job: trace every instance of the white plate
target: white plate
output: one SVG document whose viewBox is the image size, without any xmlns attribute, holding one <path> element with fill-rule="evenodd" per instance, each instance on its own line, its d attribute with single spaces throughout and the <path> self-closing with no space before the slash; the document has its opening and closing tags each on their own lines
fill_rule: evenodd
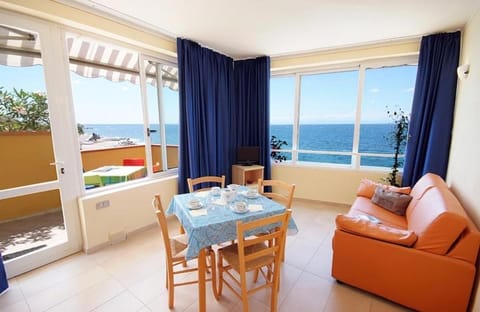
<svg viewBox="0 0 480 312">
<path fill-rule="evenodd" d="M 201 202 L 198 206 L 193 206 L 189 203 L 187 203 L 187 208 L 191 210 L 195 210 L 200 209 L 204 206 L 203 205 Z"/>
<path fill-rule="evenodd" d="M 241 211 L 236 209 L 232 209 L 233 211 L 234 212 L 239 214 L 243 214 L 249 212 L 249 211 L 248 209 L 242 210 Z"/>
<path fill-rule="evenodd" d="M 258 193 L 251 195 L 249 195 L 247 191 L 243 191 L 245 192 L 240 193 L 247 198 L 252 199 L 258 198 L 261 195 Z"/>
</svg>

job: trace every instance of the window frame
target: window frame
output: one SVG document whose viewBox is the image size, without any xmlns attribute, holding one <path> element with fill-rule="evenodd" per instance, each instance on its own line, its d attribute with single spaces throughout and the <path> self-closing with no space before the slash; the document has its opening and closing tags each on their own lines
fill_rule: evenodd
<svg viewBox="0 0 480 312">
<path fill-rule="evenodd" d="M 85 189 L 84 184 L 83 175 L 80 175 L 81 178 L 82 194 L 93 194 L 106 191 L 117 190 L 154 179 L 161 179 L 177 175 L 178 173 L 178 167 L 158 172 L 153 172 L 152 151 L 150 136 L 147 135 L 147 128 L 149 128 L 148 107 L 148 100 L 146 88 L 146 76 L 145 67 L 143 61 L 150 60 L 160 64 L 164 64 L 178 68 L 177 58 L 158 53 L 154 53 L 141 47 L 129 43 L 123 42 L 94 33 L 75 28 L 67 27 L 62 32 L 66 42 L 67 35 L 73 33 L 93 39 L 105 44 L 110 44 L 137 53 L 137 59 L 139 66 L 139 75 L 140 81 L 139 85 L 140 91 L 140 101 L 142 113 L 142 120 L 145 142 L 145 166 L 147 170 L 147 174 L 145 177 L 129 181 L 107 185 L 91 189 Z M 72 97 L 72 118 L 77 122 L 73 106 L 73 99 L 74 97 L 72 87 L 68 90 Z M 69 68 L 68 49 L 66 44 L 63 51 L 67 56 L 66 64 Z M 81 151 L 79 148 L 78 155 L 79 167 L 82 168 Z M 164 143 L 161 148 L 166 147 Z M 158 108 L 160 111 L 160 102 Z"/>
<path fill-rule="evenodd" d="M 323 167 L 347 168 L 356 170 L 363 169 L 374 169 L 384 171 L 390 170 L 390 167 L 361 166 L 361 157 L 393 157 L 395 154 L 369 153 L 359 153 L 361 117 L 364 94 L 365 78 L 365 73 L 367 69 L 377 69 L 386 67 L 407 66 L 418 66 L 418 54 L 397 57 L 379 58 L 366 60 L 355 62 L 347 62 L 340 64 L 329 64 L 307 68 L 282 70 L 271 74 L 271 78 L 290 77 L 294 77 L 295 96 L 293 105 L 294 107 L 294 116 L 292 128 L 292 140 L 291 149 L 271 150 L 274 151 L 291 153 L 291 159 L 285 162 L 286 165 L 290 164 L 294 165 L 301 164 L 305 164 Z M 307 75 L 324 74 L 347 71 L 358 70 L 357 99 L 354 126 L 352 152 L 313 150 L 299 150 L 300 109 L 301 105 L 301 81 L 302 77 Z M 319 162 L 311 162 L 298 160 L 299 153 L 304 153 L 322 155 L 341 155 L 351 156 L 351 164 L 342 164 Z"/>
</svg>

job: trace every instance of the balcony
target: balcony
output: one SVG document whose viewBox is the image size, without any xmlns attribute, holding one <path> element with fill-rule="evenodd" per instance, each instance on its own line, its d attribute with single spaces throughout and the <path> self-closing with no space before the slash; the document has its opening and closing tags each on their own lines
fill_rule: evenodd
<svg viewBox="0 0 480 312">
<path fill-rule="evenodd" d="M 61 198 L 58 190 L 13 197 L 0 200 L 0 251 L 6 260 L 67 240 L 61 205 Z M 0 146 L 9 146 L 0 154 L 0 168 L 3 176 L 0 182 L 0 190 L 14 188 L 56 180 L 57 176 L 54 166 L 49 165 L 54 162 L 52 142 L 50 132 L 0 133 Z M 81 149 L 81 155 L 84 172 L 108 165 L 121 165 L 124 158 L 145 158 L 145 145 L 137 145 L 101 147 L 91 145 Z M 167 146 L 168 168 L 176 168 L 178 164 L 178 146 Z M 162 168 L 160 145 L 152 145 L 152 152 L 153 163 L 156 168 Z"/>
</svg>

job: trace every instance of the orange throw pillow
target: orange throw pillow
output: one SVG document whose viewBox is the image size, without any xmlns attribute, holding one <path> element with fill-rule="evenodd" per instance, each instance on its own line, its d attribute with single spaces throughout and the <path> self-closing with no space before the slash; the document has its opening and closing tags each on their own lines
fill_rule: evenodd
<svg viewBox="0 0 480 312">
<path fill-rule="evenodd" d="M 392 243 L 410 247 L 416 242 L 417 236 L 414 231 L 403 230 L 387 226 L 377 222 L 368 221 L 368 218 L 363 218 L 362 215 L 354 216 L 350 216 L 341 214 L 336 217 L 336 222 L 337 228 L 347 232 L 367 237 Z"/>
<path fill-rule="evenodd" d="M 395 192 L 404 194 L 409 195 L 411 191 L 411 187 L 397 187 L 383 184 L 375 182 L 371 180 L 364 178 L 363 178 L 360 183 L 359 187 L 357 191 L 357 196 L 360 196 L 365 197 L 370 199 L 374 196 L 375 190 L 377 186 L 381 186 L 387 190 Z"/>
</svg>

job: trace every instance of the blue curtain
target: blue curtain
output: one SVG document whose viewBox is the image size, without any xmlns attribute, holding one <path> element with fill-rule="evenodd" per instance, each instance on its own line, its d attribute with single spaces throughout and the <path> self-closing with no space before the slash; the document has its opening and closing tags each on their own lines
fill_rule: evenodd
<svg viewBox="0 0 480 312">
<path fill-rule="evenodd" d="M 237 61 L 234 62 L 234 107 L 235 111 L 232 117 L 232 124 L 237 129 L 236 148 L 243 146 L 260 146 L 260 152 L 259 163 L 264 166 L 264 179 L 270 179 L 271 175 L 270 161 L 269 102 L 270 62 L 270 57 L 258 57 L 260 58 Z"/>
<path fill-rule="evenodd" d="M 233 161 L 233 151 L 231 115 L 231 93 L 233 77 L 233 60 L 230 58 L 202 47 L 196 43 L 185 39 L 177 38 L 177 49 L 179 73 L 180 126 L 179 168 L 178 193 L 188 193 L 187 178 L 211 175 L 226 175 L 228 182 L 230 179 L 231 165 Z"/>
<path fill-rule="evenodd" d="M 6 273 L 3 262 L 3 258 L 0 252 L 0 294 L 1 294 L 8 289 L 9 285 L 8 286 L 8 281 L 6 275 Z"/>
<path fill-rule="evenodd" d="M 409 138 L 407 143 L 406 156 L 402 181 L 402 185 L 413 185 L 426 173 L 430 172 L 438 174 L 445 179 L 448 163 L 456 93 L 457 77 L 456 70 L 458 66 L 460 49 L 460 32 L 429 35 L 422 38 L 416 82 L 409 131 Z"/>
</svg>

